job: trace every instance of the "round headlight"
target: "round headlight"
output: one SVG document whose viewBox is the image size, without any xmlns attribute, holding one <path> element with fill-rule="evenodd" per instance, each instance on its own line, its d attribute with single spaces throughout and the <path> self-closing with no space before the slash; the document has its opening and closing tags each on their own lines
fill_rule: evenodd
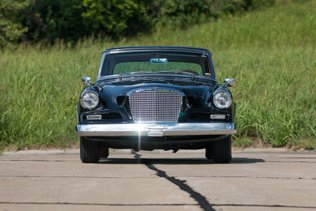
<svg viewBox="0 0 316 211">
<path fill-rule="evenodd" d="M 90 110 L 96 108 L 99 103 L 99 98 L 97 94 L 93 92 L 87 92 L 83 94 L 80 100 L 80 103 L 83 108 L 86 109 Z"/>
<path fill-rule="evenodd" d="M 213 102 L 216 107 L 220 109 L 230 108 L 228 107 L 230 107 L 232 103 L 232 99 L 230 93 L 225 91 L 217 91 L 219 92 L 215 92 L 213 99 Z"/>
</svg>

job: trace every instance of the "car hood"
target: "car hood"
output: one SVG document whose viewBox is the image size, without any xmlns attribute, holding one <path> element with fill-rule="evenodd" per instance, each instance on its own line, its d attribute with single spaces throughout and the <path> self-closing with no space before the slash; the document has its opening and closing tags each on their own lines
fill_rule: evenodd
<svg viewBox="0 0 316 211">
<path fill-rule="evenodd" d="M 211 96 L 213 92 L 218 86 L 216 82 L 207 77 L 176 77 L 171 75 L 165 76 L 158 75 L 157 77 L 141 76 L 126 77 L 118 76 L 113 76 L 104 78 L 98 80 L 96 84 L 99 87 L 101 99 L 109 104 L 117 105 L 118 97 L 123 97 L 127 96 L 130 91 L 142 89 L 154 89 L 158 88 L 167 89 L 171 89 L 181 91 L 188 98 L 192 99 L 196 102 L 200 104 L 206 103 Z"/>
<path fill-rule="evenodd" d="M 213 78 L 209 76 L 205 76 L 190 74 L 175 74 L 169 73 L 171 74 L 148 73 L 144 74 L 145 73 L 130 73 L 132 74 L 113 75 L 109 76 L 105 76 L 98 78 L 97 83 L 102 85 L 104 84 L 129 85 L 141 83 L 150 83 L 152 82 L 173 84 L 184 85 L 196 85 L 201 84 L 208 85 L 216 83 L 216 82 Z"/>
</svg>

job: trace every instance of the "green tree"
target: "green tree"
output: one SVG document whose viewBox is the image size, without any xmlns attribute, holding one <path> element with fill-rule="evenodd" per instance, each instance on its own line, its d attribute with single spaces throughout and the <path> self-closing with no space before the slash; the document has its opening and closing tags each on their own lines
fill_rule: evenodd
<svg viewBox="0 0 316 211">
<path fill-rule="evenodd" d="M 117 40 L 153 31 L 161 27 L 182 28 L 186 28 L 198 23 L 204 22 L 210 19 L 215 19 L 226 14 L 231 14 L 240 13 L 260 7 L 273 4 L 276 0 L 0 0 L 0 47 L 10 43 L 22 40 L 33 42 L 53 43 L 57 40 L 61 39 L 65 41 L 74 43 L 78 40 L 87 37 L 108 37 Z"/>
<path fill-rule="evenodd" d="M 149 1 L 131 0 L 83 0 L 83 10 L 82 16 L 86 31 L 91 33 L 96 36 L 102 34 L 110 37 L 114 39 L 118 39 L 123 37 L 136 35 L 136 34 L 148 31 L 153 27 L 153 23 L 147 10 L 147 5 Z"/>
<path fill-rule="evenodd" d="M 23 34 L 27 31 L 27 27 L 23 26 L 20 22 L 19 19 L 19 15 L 21 11 L 27 7 L 29 3 L 28 0 L 1 0 L 0 3 L 0 47 L 3 47 L 10 43 L 13 43 L 21 38 Z"/>
<path fill-rule="evenodd" d="M 32 0 L 30 5 L 24 11 L 22 15 L 23 24 L 28 28 L 26 39 L 34 42 L 39 41 L 46 41 L 49 43 L 53 43 L 57 39 L 63 39 L 67 41 L 75 41 L 85 35 L 84 28 L 81 17 L 82 9 L 81 0 Z"/>
</svg>

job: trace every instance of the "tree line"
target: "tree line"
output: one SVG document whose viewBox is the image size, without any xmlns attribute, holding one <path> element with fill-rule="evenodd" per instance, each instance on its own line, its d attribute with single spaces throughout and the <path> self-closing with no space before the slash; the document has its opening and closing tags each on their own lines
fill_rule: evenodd
<svg viewBox="0 0 316 211">
<path fill-rule="evenodd" d="M 40 42 L 51 44 L 61 39 L 67 42 L 74 42 L 87 37 L 104 38 L 104 37 L 116 40 L 141 34 L 151 33 L 156 29 L 160 27 L 173 27 L 182 29 L 201 22 L 211 19 L 216 19 L 223 15 L 241 13 L 253 9 L 274 4 L 275 0 L 0 0 L 0 47 L 21 42 L 29 42 L 33 43 Z"/>
</svg>

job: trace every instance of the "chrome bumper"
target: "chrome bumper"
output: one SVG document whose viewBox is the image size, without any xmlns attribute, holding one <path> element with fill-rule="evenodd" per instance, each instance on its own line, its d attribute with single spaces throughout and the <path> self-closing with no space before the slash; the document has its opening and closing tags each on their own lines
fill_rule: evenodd
<svg viewBox="0 0 316 211">
<path fill-rule="evenodd" d="M 106 137 L 121 136 L 145 136 L 152 137 L 175 136 L 214 135 L 228 135 L 236 133 L 234 123 L 156 123 L 152 124 L 148 123 L 146 124 L 95 124 L 77 125 L 76 129 L 79 136 L 102 136 Z"/>
</svg>

